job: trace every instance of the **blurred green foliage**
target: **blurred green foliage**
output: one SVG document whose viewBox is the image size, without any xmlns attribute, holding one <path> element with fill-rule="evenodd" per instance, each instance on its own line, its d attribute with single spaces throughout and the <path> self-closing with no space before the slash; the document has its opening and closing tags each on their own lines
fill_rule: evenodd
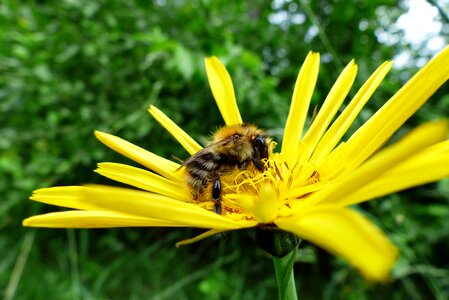
<svg viewBox="0 0 449 300">
<path fill-rule="evenodd" d="M 26 201 L 32 190 L 40 187 L 98 182 L 112 184 L 91 171 L 99 161 L 127 161 L 96 141 L 92 134 L 95 129 L 113 133 L 165 157 L 188 157 L 177 144 L 145 111 L 150 104 L 155 104 L 195 138 L 201 141 L 223 123 L 210 93 L 203 65 L 203 57 L 216 54 L 225 64 L 232 76 L 240 109 L 244 119 L 268 129 L 279 141 L 297 72 L 309 49 L 322 53 L 322 64 L 313 104 L 319 106 L 344 65 L 354 57 L 359 65 L 359 73 L 352 95 L 376 67 L 405 49 L 413 49 L 405 40 L 399 45 L 381 44 L 377 37 L 380 31 L 388 31 L 405 9 L 402 1 L 282 1 L 213 1 L 207 0 L 105 1 L 72 0 L 58 1 L 24 1 L 4 0 L 0 5 L 0 242 L 0 292 L 5 299 L 270 299 L 277 295 L 271 261 L 253 243 L 250 232 L 231 233 L 225 238 L 211 238 L 192 246 L 176 249 L 174 243 L 199 232 L 193 229 L 156 229 L 56 230 L 21 228 L 21 219 L 31 215 L 59 209 Z M 449 182 L 446 180 L 362 205 L 361 209 L 386 231 L 402 252 L 390 283 L 379 285 L 368 284 L 347 264 L 308 244 L 301 248 L 299 262 L 295 265 L 298 288 L 303 299 L 428 299 L 445 299 L 449 293 L 449 205 Z M 416 65 L 408 65 L 398 70 L 393 70 L 361 115 L 356 125 L 360 124 L 385 102 L 416 69 Z M 449 114 L 449 96 L 446 84 L 407 125 L 411 126 L 426 120 L 444 117 Z M 401 31 L 388 32 L 401 41 Z M 415 57 L 422 57 L 419 49 L 411 50 Z"/>
</svg>

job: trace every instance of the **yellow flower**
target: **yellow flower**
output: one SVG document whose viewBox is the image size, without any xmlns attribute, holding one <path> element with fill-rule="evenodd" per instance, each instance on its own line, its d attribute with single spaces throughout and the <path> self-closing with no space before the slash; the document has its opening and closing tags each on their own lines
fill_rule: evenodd
<svg viewBox="0 0 449 300">
<path fill-rule="evenodd" d="M 415 129 L 399 141 L 381 150 L 380 149 L 399 128 L 449 77 L 449 48 L 446 48 L 426 65 L 346 141 L 341 141 L 344 135 L 391 67 L 391 62 L 383 63 L 369 78 L 342 112 L 337 114 L 353 83 L 357 72 L 357 65 L 352 61 L 346 66 L 330 91 L 321 108 L 308 129 L 304 132 L 306 117 L 319 70 L 319 53 L 309 53 L 299 73 L 295 86 L 280 152 L 271 153 L 263 173 L 245 170 L 233 178 L 223 178 L 223 215 L 214 214 L 212 201 L 198 202 L 193 200 L 185 184 L 183 169 L 179 164 L 156 155 L 113 135 L 96 131 L 95 136 L 107 146 L 147 168 L 143 169 L 116 163 L 100 163 L 96 172 L 111 179 L 130 185 L 135 189 L 96 185 L 55 187 L 36 190 L 30 198 L 35 201 L 75 209 L 30 217 L 23 222 L 24 226 L 80 228 L 138 226 L 181 227 L 187 226 L 210 229 L 199 236 L 179 243 L 187 244 L 220 232 L 259 226 L 275 227 L 294 234 L 346 259 L 371 280 L 386 280 L 397 256 L 396 248 L 379 229 L 358 212 L 348 207 L 377 197 L 449 176 L 449 157 L 448 124 L 442 121 L 430 122 Z M 243 123 L 237 106 L 231 79 L 225 68 L 216 57 L 206 58 L 206 69 L 212 92 L 227 126 Z M 148 112 L 192 155 L 201 150 L 201 146 L 157 108 L 152 105 Z"/>
</svg>

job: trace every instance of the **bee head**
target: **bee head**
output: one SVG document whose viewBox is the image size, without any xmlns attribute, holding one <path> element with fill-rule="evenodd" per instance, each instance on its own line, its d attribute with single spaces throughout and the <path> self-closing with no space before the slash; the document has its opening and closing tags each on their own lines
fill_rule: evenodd
<svg viewBox="0 0 449 300">
<path fill-rule="evenodd" d="M 269 140 L 266 136 L 258 135 L 253 139 L 252 143 L 255 154 L 255 156 L 259 159 L 267 159 L 269 154 Z"/>
</svg>

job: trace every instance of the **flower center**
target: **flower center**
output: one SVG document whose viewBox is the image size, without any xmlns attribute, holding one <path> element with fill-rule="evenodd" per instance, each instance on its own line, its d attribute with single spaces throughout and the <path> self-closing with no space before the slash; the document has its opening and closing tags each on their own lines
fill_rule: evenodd
<svg viewBox="0 0 449 300">
<path fill-rule="evenodd" d="M 309 162 L 302 165 L 298 163 L 290 164 L 284 159 L 280 153 L 272 153 L 268 160 L 264 161 L 265 166 L 265 170 L 262 172 L 250 165 L 246 170 L 240 170 L 237 168 L 232 172 L 221 177 L 223 189 L 222 200 L 223 214 L 229 215 L 238 214 L 241 218 L 250 219 L 254 219 L 254 213 L 258 207 L 265 205 L 261 201 L 274 201 L 274 207 L 271 208 L 277 211 L 279 215 L 288 215 L 291 208 L 297 204 L 305 200 L 312 194 L 320 190 L 328 185 L 328 180 L 323 180 L 320 172 L 313 163 Z M 272 199 L 267 199 L 267 193 L 271 195 Z"/>
</svg>

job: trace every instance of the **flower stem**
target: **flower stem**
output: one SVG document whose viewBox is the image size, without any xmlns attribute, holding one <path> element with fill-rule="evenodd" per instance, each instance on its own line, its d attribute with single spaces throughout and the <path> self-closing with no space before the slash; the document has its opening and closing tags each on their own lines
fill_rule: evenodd
<svg viewBox="0 0 449 300">
<path fill-rule="evenodd" d="M 279 300 L 298 300 L 297 295 L 295 283 L 293 267 L 297 250 L 296 246 L 290 253 L 281 258 L 273 257 L 273 261 L 275 269 L 276 278 L 278 289 Z"/>
</svg>

